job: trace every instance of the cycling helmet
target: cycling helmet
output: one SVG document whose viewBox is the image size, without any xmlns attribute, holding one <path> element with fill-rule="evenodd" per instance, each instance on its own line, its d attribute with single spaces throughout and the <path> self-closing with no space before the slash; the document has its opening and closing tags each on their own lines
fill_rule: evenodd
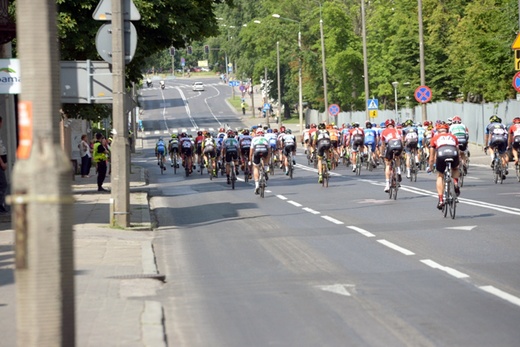
<svg viewBox="0 0 520 347">
<path fill-rule="evenodd" d="M 264 133 L 263 129 L 259 128 L 256 132 L 255 134 L 258 136 L 263 136 L 264 134 Z"/>
<path fill-rule="evenodd" d="M 386 126 L 384 127 L 394 126 L 395 128 L 395 121 L 392 119 L 387 119 L 384 124 Z"/>
<path fill-rule="evenodd" d="M 318 128 L 320 130 L 324 130 L 326 127 L 325 123 L 319 123 Z"/>
<path fill-rule="evenodd" d="M 365 127 L 369 129 L 372 128 L 372 123 L 370 121 L 366 121 L 365 126 Z"/>
<path fill-rule="evenodd" d="M 312 128 L 316 128 L 317 127 L 315 123 L 312 123 L 310 127 Z"/>
<path fill-rule="evenodd" d="M 386 122 L 381 122 L 380 125 L 381 129 L 382 128 L 386 127 Z"/>
<path fill-rule="evenodd" d="M 458 116 L 454 116 L 452 119 L 452 123 L 455 123 L 460 124 L 461 122 L 461 117 L 457 115 Z"/>
<path fill-rule="evenodd" d="M 228 129 L 227 136 L 231 138 L 235 137 L 235 133 L 234 131 L 230 129 L 229 131 Z"/>
<path fill-rule="evenodd" d="M 357 122 L 352 122 L 352 127 L 357 128 L 355 127 L 359 127 L 359 123 Z"/>
<path fill-rule="evenodd" d="M 423 124 L 425 127 L 433 125 L 432 124 L 432 122 L 428 120 L 426 120 L 426 122 L 425 120 Z"/>
<path fill-rule="evenodd" d="M 281 126 L 280 128 L 280 132 L 282 132 L 282 133 L 286 131 L 286 130 L 285 126 Z"/>
<path fill-rule="evenodd" d="M 489 120 L 491 124 L 492 123 L 500 123 L 502 122 L 501 118 L 496 115 L 492 115 Z"/>
<path fill-rule="evenodd" d="M 290 129 L 286 129 L 285 133 L 286 131 L 286 134 L 292 134 L 292 130 Z"/>
<path fill-rule="evenodd" d="M 267 129 L 267 133 L 271 133 L 274 131 L 271 129 Z M 263 130 L 262 133 L 263 135 Z"/>
<path fill-rule="evenodd" d="M 185 137 L 187 137 L 187 134 L 184 132 L 182 132 L 180 136 L 184 138 Z"/>
<path fill-rule="evenodd" d="M 249 135 L 249 133 L 250 133 L 248 129 L 244 129 L 243 132 L 244 135 Z"/>
<path fill-rule="evenodd" d="M 177 134 L 172 134 L 171 137 L 173 139 L 177 138 Z"/>
<path fill-rule="evenodd" d="M 436 130 L 438 131 L 443 129 L 445 130 L 449 130 L 449 125 L 446 123 L 441 121 L 441 122 L 436 124 Z"/>
<path fill-rule="evenodd" d="M 306 124 L 305 128 L 308 129 L 310 129 L 310 125 L 308 124 Z"/>
<path fill-rule="evenodd" d="M 197 134 L 199 136 L 203 135 L 202 134 L 202 131 L 198 131 Z"/>
<path fill-rule="evenodd" d="M 450 125 L 453 123 L 452 118 L 448 118 L 446 122 L 449 126 Z"/>
<path fill-rule="evenodd" d="M 160 136 L 158 141 L 163 141 L 163 138 L 161 137 Z"/>
<path fill-rule="evenodd" d="M 513 119 L 513 123 L 516 124 L 520 124 L 520 117 L 516 117 Z"/>
<path fill-rule="evenodd" d="M 446 123 L 444 121 L 440 120 L 436 120 L 435 125 L 436 126 L 440 124 Z"/>
<path fill-rule="evenodd" d="M 205 132 L 204 136 L 208 138 L 212 136 L 211 135 L 209 132 Z"/>
<path fill-rule="evenodd" d="M 219 132 L 222 132 L 220 133 L 225 132 L 225 129 L 223 128 L 219 128 Z"/>
<path fill-rule="evenodd" d="M 413 121 L 411 119 L 407 119 L 404 123 L 405 126 L 413 126 Z"/>
</svg>

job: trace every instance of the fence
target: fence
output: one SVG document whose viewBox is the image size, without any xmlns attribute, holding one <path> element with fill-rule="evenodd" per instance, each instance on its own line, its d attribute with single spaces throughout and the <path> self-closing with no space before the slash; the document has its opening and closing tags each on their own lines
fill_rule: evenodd
<svg viewBox="0 0 520 347">
<path fill-rule="evenodd" d="M 509 100 L 499 103 L 488 103 L 484 104 L 464 103 L 445 101 L 427 104 L 427 119 L 434 121 L 439 119 L 446 121 L 447 119 L 457 115 L 461 116 L 463 123 L 469 128 L 470 142 L 480 145 L 484 145 L 484 132 L 490 117 L 495 114 L 502 118 L 504 124 L 509 125 L 515 117 L 520 116 L 520 102 L 516 100 Z M 404 108 L 400 109 L 397 118 L 394 110 L 379 110 L 377 117 L 370 119 L 374 123 L 379 124 L 389 118 L 391 118 L 399 122 L 403 121 L 409 118 L 417 122 L 422 122 L 422 109 L 420 105 L 413 108 Z M 328 116 L 328 120 L 339 125 L 346 123 L 358 122 L 363 125 L 366 120 L 366 111 L 353 111 L 351 112 L 340 112 L 336 117 Z M 305 114 L 305 124 L 317 123 L 324 120 L 327 115 L 316 110 L 308 109 Z"/>
</svg>

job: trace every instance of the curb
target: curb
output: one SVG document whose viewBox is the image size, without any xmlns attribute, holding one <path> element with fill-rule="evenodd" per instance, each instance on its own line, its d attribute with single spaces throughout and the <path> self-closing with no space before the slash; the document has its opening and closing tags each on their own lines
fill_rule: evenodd
<svg viewBox="0 0 520 347">
<path fill-rule="evenodd" d="M 149 347 L 167 347 L 165 328 L 164 325 L 164 311 L 160 302 L 156 301 L 145 301 L 144 308 L 141 318 L 141 330 L 144 346 Z"/>
</svg>

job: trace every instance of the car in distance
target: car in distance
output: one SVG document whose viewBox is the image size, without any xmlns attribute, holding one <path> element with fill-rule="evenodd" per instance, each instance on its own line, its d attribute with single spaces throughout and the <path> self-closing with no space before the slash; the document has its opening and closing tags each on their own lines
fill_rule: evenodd
<svg viewBox="0 0 520 347">
<path fill-rule="evenodd" d="M 201 82 L 194 82 L 192 86 L 192 90 L 195 91 L 204 91 L 204 84 Z"/>
</svg>

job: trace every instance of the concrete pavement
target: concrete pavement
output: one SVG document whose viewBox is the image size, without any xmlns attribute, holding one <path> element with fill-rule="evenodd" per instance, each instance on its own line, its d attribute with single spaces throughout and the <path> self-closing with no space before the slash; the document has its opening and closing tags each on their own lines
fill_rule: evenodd
<svg viewBox="0 0 520 347">
<path fill-rule="evenodd" d="M 162 279 L 157 270 L 152 243 L 153 235 L 148 203 L 146 171 L 140 167 L 132 165 L 130 179 L 130 194 L 131 226 L 124 230 L 109 227 L 109 209 L 110 193 L 97 192 L 95 169 L 91 171 L 92 176 L 88 178 L 75 177 L 72 186 L 75 202 L 74 248 L 75 253 L 76 317 L 76 334 L 77 346 L 154 346 L 161 347 L 167 345 L 164 330 L 164 315 L 161 303 L 150 299 L 163 284 Z M 0 216 L 0 334 L 2 338 L 2 346 L 16 346 L 15 293 L 14 269 L 13 232 L 9 215 Z M 107 177 L 104 187 L 110 188 L 110 177 Z"/>
</svg>

